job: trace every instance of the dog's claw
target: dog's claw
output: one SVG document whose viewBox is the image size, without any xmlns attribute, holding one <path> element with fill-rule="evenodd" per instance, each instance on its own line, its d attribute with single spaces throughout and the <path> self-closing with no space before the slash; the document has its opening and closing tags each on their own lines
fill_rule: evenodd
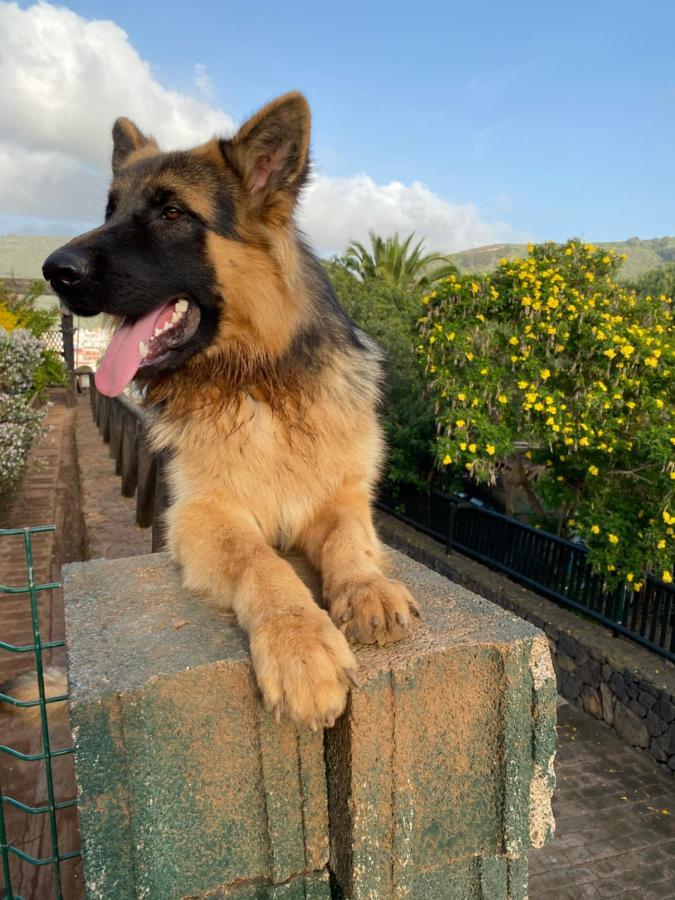
<svg viewBox="0 0 675 900">
<path fill-rule="evenodd" d="M 348 680 L 356 687 L 360 687 L 360 682 L 357 675 L 356 670 L 352 669 L 345 669 L 345 674 Z"/>
</svg>

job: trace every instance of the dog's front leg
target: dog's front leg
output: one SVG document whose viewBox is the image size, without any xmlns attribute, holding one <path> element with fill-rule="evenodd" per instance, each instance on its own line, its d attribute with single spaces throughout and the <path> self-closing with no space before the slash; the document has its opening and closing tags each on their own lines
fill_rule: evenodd
<svg viewBox="0 0 675 900">
<path fill-rule="evenodd" d="M 281 558 L 265 541 L 253 517 L 221 501 L 206 499 L 179 503 L 169 509 L 167 517 L 170 553 L 181 567 L 185 586 L 207 595 L 222 606 L 234 610 L 240 626 L 248 631 L 254 668 L 265 706 L 278 717 L 285 712 L 298 724 L 314 728 L 332 726 L 345 707 L 350 681 L 354 681 L 357 663 L 344 637 L 334 625 L 326 612 L 317 606 L 310 592 L 287 561 Z"/>
<path fill-rule="evenodd" d="M 386 578 L 382 570 L 382 551 L 374 529 L 368 489 L 363 482 L 344 483 L 329 503 L 325 505 L 302 536 L 301 543 L 310 560 L 321 572 L 324 597 L 332 619 L 352 642 L 384 644 L 405 637 L 419 615 L 418 605 L 405 587 L 400 583 Z"/>
</svg>

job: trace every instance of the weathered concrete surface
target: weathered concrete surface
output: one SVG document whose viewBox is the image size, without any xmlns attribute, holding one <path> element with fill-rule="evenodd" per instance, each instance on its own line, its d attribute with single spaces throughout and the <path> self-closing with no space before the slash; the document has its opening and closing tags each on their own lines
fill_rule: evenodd
<svg viewBox="0 0 675 900">
<path fill-rule="evenodd" d="M 535 628 L 403 556 L 393 554 L 391 573 L 407 582 L 422 607 L 423 619 L 413 637 L 390 648 L 359 648 L 361 687 L 353 692 L 347 712 L 333 730 L 322 736 L 296 732 L 287 724 L 277 725 L 261 710 L 245 639 L 232 620 L 182 590 L 166 555 L 71 565 L 65 572 L 67 629 L 87 884 L 90 897 L 216 897 L 259 898 L 330 897 L 325 871 L 330 833 L 330 862 L 339 889 L 349 898 L 522 898 L 528 891 L 524 852 L 550 836 L 555 689 L 547 642 Z"/>
<path fill-rule="evenodd" d="M 531 846 L 539 846 L 550 837 L 553 825 L 550 802 L 554 781 L 552 764 L 555 745 L 555 682 L 546 638 L 531 626 L 407 558 L 395 554 L 394 574 L 409 585 L 422 607 L 423 622 L 413 638 L 389 648 L 363 648 L 359 653 L 361 687 L 352 696 L 347 713 L 326 736 L 328 760 L 331 867 L 347 896 L 357 900 L 400 897 L 449 898 L 482 897 L 489 899 L 526 896 L 526 862 L 519 857 Z M 516 865 L 507 864 L 507 856 L 518 860 Z"/>
</svg>

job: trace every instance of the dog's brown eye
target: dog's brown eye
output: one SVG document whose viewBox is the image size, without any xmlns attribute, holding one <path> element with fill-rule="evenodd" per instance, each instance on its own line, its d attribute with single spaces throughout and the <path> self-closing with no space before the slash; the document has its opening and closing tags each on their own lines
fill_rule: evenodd
<svg viewBox="0 0 675 900">
<path fill-rule="evenodd" d="M 162 211 L 162 217 L 167 220 L 174 221 L 181 217 L 183 215 L 183 211 L 178 208 L 174 206 L 166 206 Z"/>
</svg>

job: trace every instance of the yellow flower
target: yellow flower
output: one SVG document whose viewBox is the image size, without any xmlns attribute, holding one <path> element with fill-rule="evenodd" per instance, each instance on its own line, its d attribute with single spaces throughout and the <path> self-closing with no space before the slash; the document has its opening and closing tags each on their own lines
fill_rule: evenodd
<svg viewBox="0 0 675 900">
<path fill-rule="evenodd" d="M 544 410 L 544 406 L 541 402 L 537 402 L 534 406 L 535 410 L 540 411 Z"/>
<path fill-rule="evenodd" d="M 468 447 L 470 453 L 475 453 L 477 449 L 477 445 L 474 443 L 470 443 Z"/>
<path fill-rule="evenodd" d="M 461 419 L 457 419 L 459 420 L 456 420 L 455 424 L 457 428 L 464 428 L 466 424 L 465 420 Z"/>
<path fill-rule="evenodd" d="M 501 394 L 497 397 L 498 402 L 501 404 L 506 404 L 508 401 L 507 395 Z"/>
<path fill-rule="evenodd" d="M 591 465 L 588 469 L 589 474 L 593 476 L 597 476 L 599 474 L 599 470 L 595 465 Z"/>
<path fill-rule="evenodd" d="M 467 445 L 466 442 L 461 442 L 460 445 L 459 444 L 461 450 L 464 451 L 467 449 Z"/>
<path fill-rule="evenodd" d="M 517 337 L 513 336 L 509 338 L 509 344 L 513 346 L 517 346 L 519 342 Z"/>
<path fill-rule="evenodd" d="M 550 377 L 551 373 L 549 369 L 545 368 L 541 370 L 540 375 L 541 379 L 545 381 Z"/>
<path fill-rule="evenodd" d="M 488 374 L 488 369 L 486 368 L 484 368 L 480 370 L 480 374 L 484 376 Z"/>
<path fill-rule="evenodd" d="M 527 388 L 528 384 L 528 382 L 524 381 L 519 381 L 517 385 L 519 389 L 523 390 Z"/>
<path fill-rule="evenodd" d="M 443 459 L 443 465 L 448 465 L 452 462 L 452 458 L 448 455 L 446 454 Z"/>
<path fill-rule="evenodd" d="M 591 527 L 591 533 L 595 534 L 596 535 L 600 533 L 600 528 L 597 524 L 593 524 Z"/>
<path fill-rule="evenodd" d="M 535 402 L 537 397 L 537 393 L 535 392 L 530 392 L 525 395 L 526 402 L 533 403 Z"/>
<path fill-rule="evenodd" d="M 673 579 L 672 578 L 671 572 L 665 569 L 662 573 L 662 581 L 665 583 L 671 583 Z"/>
<path fill-rule="evenodd" d="M 466 395 L 462 392 L 461 392 L 457 394 L 457 399 L 463 402 L 466 400 Z"/>
<path fill-rule="evenodd" d="M 632 572 L 628 572 L 626 576 L 626 580 L 630 583 L 632 583 L 634 579 L 634 575 Z"/>
<path fill-rule="evenodd" d="M 588 447 L 590 442 L 589 441 L 584 435 L 579 441 L 579 445 L 584 447 Z"/>
<path fill-rule="evenodd" d="M 465 353 L 465 355 L 468 361 L 472 361 L 474 359 L 474 355 L 471 351 Z"/>
<path fill-rule="evenodd" d="M 662 539 L 658 541 L 657 545 L 657 549 L 661 549 L 659 550 L 665 549 L 666 543 L 665 539 Z"/>
<path fill-rule="evenodd" d="M 495 447 L 492 445 L 487 445 L 486 450 L 487 454 L 491 456 L 495 454 Z"/>
<path fill-rule="evenodd" d="M 603 350 L 603 355 L 607 356 L 610 360 L 614 358 L 616 355 L 616 351 L 612 348 L 610 348 L 604 351 Z"/>
<path fill-rule="evenodd" d="M 610 543 L 614 544 L 618 544 L 619 543 L 619 539 L 617 535 L 613 533 L 609 533 L 608 535 L 608 539 Z"/>
</svg>

